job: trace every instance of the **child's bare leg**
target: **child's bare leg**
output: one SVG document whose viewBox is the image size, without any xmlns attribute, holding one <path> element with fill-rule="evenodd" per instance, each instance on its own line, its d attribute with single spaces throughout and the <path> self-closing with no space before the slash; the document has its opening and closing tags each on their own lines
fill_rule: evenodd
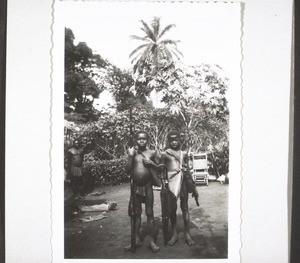
<svg viewBox="0 0 300 263">
<path fill-rule="evenodd" d="M 153 216 L 151 217 L 152 216 L 148 217 L 147 215 L 147 223 L 148 227 L 150 230 L 150 237 L 149 242 L 150 248 L 154 253 L 159 251 L 160 249 L 155 243 L 155 229 L 154 218 Z"/>
<path fill-rule="evenodd" d="M 153 195 L 153 191 L 151 182 L 149 182 L 146 187 L 146 200 L 145 204 L 147 220 L 147 225 L 150 232 L 150 236 L 149 245 L 151 250 L 155 253 L 159 251 L 160 249 L 155 243 L 156 238 L 155 231 L 155 224 L 153 210 L 153 199 L 154 199 Z"/>
<path fill-rule="evenodd" d="M 177 207 L 177 203 L 175 203 L 174 208 L 171 213 L 170 220 L 171 221 L 172 235 L 171 239 L 169 240 L 167 244 L 170 246 L 173 246 L 178 240 L 177 223 L 177 217 L 176 213 Z M 175 199 L 174 202 L 176 202 Z"/>
<path fill-rule="evenodd" d="M 136 247 L 141 247 L 142 244 L 140 239 L 140 235 L 141 221 L 141 214 L 139 214 L 138 216 L 137 214 L 136 221 Z"/>
<path fill-rule="evenodd" d="M 182 215 L 184 223 L 184 232 L 186 243 L 190 246 L 191 246 L 195 245 L 195 241 L 191 238 L 190 232 L 190 228 L 189 226 L 190 220 L 188 206 L 188 193 L 186 188 L 184 187 L 182 188 L 183 192 L 180 199 L 180 203 L 182 212 Z"/>
</svg>

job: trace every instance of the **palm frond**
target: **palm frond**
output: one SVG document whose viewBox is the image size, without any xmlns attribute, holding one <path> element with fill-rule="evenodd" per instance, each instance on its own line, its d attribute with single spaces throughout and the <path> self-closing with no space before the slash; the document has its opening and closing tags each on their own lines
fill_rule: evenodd
<svg viewBox="0 0 300 263">
<path fill-rule="evenodd" d="M 183 57 L 183 53 L 177 48 L 177 44 L 175 47 L 173 47 L 172 51 L 176 53 L 178 56 L 178 54 L 182 57 Z"/>
<path fill-rule="evenodd" d="M 176 48 L 175 51 L 180 54 L 181 57 L 184 57 L 183 53 Z"/>
<path fill-rule="evenodd" d="M 151 44 L 149 45 L 148 46 L 144 52 L 141 53 L 143 54 L 139 54 L 134 58 L 133 58 L 132 62 L 134 65 L 134 67 L 135 69 L 137 64 L 137 68 L 141 68 L 138 66 L 144 63 L 141 62 L 145 62 L 147 59 L 149 55 L 150 51 L 151 50 L 153 45 Z"/>
<path fill-rule="evenodd" d="M 171 24 L 167 26 L 166 26 L 159 35 L 157 39 L 159 39 L 167 32 L 172 28 L 175 27 L 175 24 Z"/>
<path fill-rule="evenodd" d="M 141 36 L 132 35 L 131 34 L 130 39 L 135 40 L 145 41 L 149 41 L 148 38 L 148 36 L 140 37 Z"/>
<path fill-rule="evenodd" d="M 167 39 L 165 40 L 163 40 L 159 42 L 159 44 L 168 45 L 174 45 L 177 49 L 177 43 L 181 42 L 178 40 L 174 41 L 176 40 Z"/>
<path fill-rule="evenodd" d="M 140 60 L 145 57 L 146 57 L 144 54 L 144 52 L 140 54 L 138 54 L 131 60 L 131 64 L 135 64 Z"/>
<path fill-rule="evenodd" d="M 182 52 L 179 51 L 177 47 L 177 44 L 175 44 L 181 42 L 179 41 L 165 40 L 168 42 L 166 43 L 173 44 L 173 47 L 169 49 L 170 51 L 174 52 L 174 55 L 176 52 L 176 57 L 179 58 L 179 54 L 182 58 L 183 56 Z M 164 41 L 161 41 L 159 44 L 159 46 L 167 49 L 166 44 Z M 172 42 L 176 42 L 177 43 L 172 43 Z"/>
<path fill-rule="evenodd" d="M 131 64 L 134 64 L 132 65 L 136 64 L 137 61 L 141 58 L 142 54 L 138 54 L 131 60 Z"/>
<path fill-rule="evenodd" d="M 135 61 L 140 57 L 138 56 L 135 57 L 131 60 L 131 64 L 135 64 Z"/>
<path fill-rule="evenodd" d="M 153 29 L 153 32 L 155 36 L 155 37 L 157 41 L 160 27 L 160 17 L 154 17 L 153 21 L 152 21 L 151 25 Z"/>
<path fill-rule="evenodd" d="M 137 69 L 138 65 L 137 63 L 135 65 L 134 63 L 133 69 L 134 74 L 135 73 Z"/>
<path fill-rule="evenodd" d="M 172 50 L 171 51 L 175 57 L 179 60 L 180 60 L 180 57 L 177 53 L 177 52 L 180 53 L 181 57 L 183 57 L 183 55 L 180 51 L 174 52 L 176 51 Z"/>
<path fill-rule="evenodd" d="M 146 60 L 149 56 L 151 54 L 151 50 L 152 50 L 154 44 L 149 44 L 146 50 L 142 53 L 141 58 L 142 60 Z"/>
<path fill-rule="evenodd" d="M 143 26 L 143 28 L 141 28 L 146 34 L 153 42 L 156 42 L 156 37 L 155 37 L 153 32 L 147 24 L 147 23 L 142 20 L 141 21 L 141 22 Z"/>
<path fill-rule="evenodd" d="M 145 44 L 141 45 L 132 51 L 129 55 L 129 57 L 131 57 L 139 51 L 144 48 L 148 46 L 150 44 Z"/>
</svg>

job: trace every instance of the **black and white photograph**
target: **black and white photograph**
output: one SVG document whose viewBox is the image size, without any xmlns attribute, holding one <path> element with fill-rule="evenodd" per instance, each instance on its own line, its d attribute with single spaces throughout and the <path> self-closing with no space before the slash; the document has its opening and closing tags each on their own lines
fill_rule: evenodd
<svg viewBox="0 0 300 263">
<path fill-rule="evenodd" d="M 54 114 L 53 125 L 59 127 L 59 139 L 53 143 L 61 145 L 54 151 L 57 168 L 53 181 L 54 204 L 60 206 L 60 213 L 54 216 L 60 226 L 60 256 L 66 259 L 226 259 L 237 256 L 239 247 L 238 235 L 239 221 L 238 201 L 240 197 L 239 188 L 240 107 L 241 19 L 239 3 L 194 3 L 76 2 L 57 3 L 54 37 L 54 65 L 53 106 Z M 229 239 L 233 240 L 231 250 L 228 246 Z M 229 202 L 229 196 L 233 196 L 235 202 Z M 55 195 L 56 185 L 61 193 Z"/>
<path fill-rule="evenodd" d="M 82 263 L 93 262 L 195 261 L 203 263 L 274 262 L 297 262 L 297 146 L 297 55 L 295 58 L 296 32 L 296 6 L 292 0 L 196 1 L 169 1 L 33 0 L 29 1 L 11 0 L 2 4 L 0 24 L 1 112 L 1 200 L 0 261 L 9 263 L 22 262 Z"/>
</svg>

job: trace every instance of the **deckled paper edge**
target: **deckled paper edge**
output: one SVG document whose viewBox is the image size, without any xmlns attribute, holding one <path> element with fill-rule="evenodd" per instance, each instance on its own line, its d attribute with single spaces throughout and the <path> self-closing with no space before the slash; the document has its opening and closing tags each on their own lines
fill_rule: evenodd
<svg viewBox="0 0 300 263">
<path fill-rule="evenodd" d="M 240 3 L 240 8 L 241 6 L 240 12 L 241 16 L 240 17 L 241 29 L 240 27 L 241 32 L 240 39 L 241 63 L 240 61 L 240 81 L 241 95 L 240 93 L 241 99 L 240 103 L 241 107 L 240 111 L 241 117 L 240 128 L 241 136 L 240 141 L 241 139 L 240 158 L 240 170 L 241 168 L 240 175 L 240 225 L 239 229 L 240 233 L 239 232 L 240 238 L 240 248 L 239 250 L 240 262 L 242 262 L 242 251 L 243 247 L 242 236 L 243 212 L 243 204 L 242 200 L 243 194 L 243 106 L 244 108 L 243 99 L 243 63 L 244 59 L 243 48 L 244 25 L 244 21 L 245 3 Z"/>
<path fill-rule="evenodd" d="M 240 4 L 240 28 L 241 32 L 240 37 L 240 54 L 241 56 L 240 67 L 240 118 L 241 116 L 240 123 L 241 142 L 240 153 L 240 218 L 239 235 L 240 245 L 239 252 L 240 262 L 242 262 L 242 251 L 243 247 L 242 238 L 242 218 L 243 210 L 242 206 L 243 178 L 243 115 L 243 65 L 244 57 L 243 52 L 244 20 L 245 3 L 238 1 L 208 1 L 195 0 L 191 1 L 182 1 L 184 2 L 209 3 L 229 3 Z M 54 64 L 53 59 L 54 37 L 55 9 L 55 5 L 56 1 L 52 0 L 51 9 L 51 23 L 50 27 L 51 35 L 50 63 L 50 110 L 49 124 L 50 136 L 49 161 L 50 171 L 50 211 L 51 233 L 50 241 L 51 249 L 51 262 L 53 262 L 54 256 L 53 241 L 52 243 L 54 233 L 53 228 L 53 200 L 52 196 L 53 180 L 52 158 L 53 144 L 53 116 L 52 112 L 53 106 L 53 76 Z M 57 0 L 63 2 L 162 2 L 183 2 L 178 0 L 158 0 L 156 1 L 148 0 L 85 0 Z"/>
</svg>

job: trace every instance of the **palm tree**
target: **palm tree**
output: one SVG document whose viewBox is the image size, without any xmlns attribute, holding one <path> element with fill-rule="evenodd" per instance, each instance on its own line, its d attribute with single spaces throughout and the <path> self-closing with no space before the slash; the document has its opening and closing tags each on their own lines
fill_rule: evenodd
<svg viewBox="0 0 300 263">
<path fill-rule="evenodd" d="M 179 60 L 182 54 L 177 48 L 178 41 L 163 38 L 167 32 L 175 26 L 174 24 L 168 25 L 161 30 L 160 17 L 154 17 L 152 21 L 150 27 L 145 21 L 141 20 L 142 25 L 141 29 L 145 34 L 143 37 L 134 35 L 130 36 L 131 39 L 136 40 L 143 41 L 144 43 L 137 47 L 130 53 L 129 57 L 132 58 L 133 69 L 134 73 L 137 69 L 141 70 L 147 65 L 152 65 L 156 70 L 162 67 L 165 67 L 174 61 L 174 58 Z"/>
</svg>

